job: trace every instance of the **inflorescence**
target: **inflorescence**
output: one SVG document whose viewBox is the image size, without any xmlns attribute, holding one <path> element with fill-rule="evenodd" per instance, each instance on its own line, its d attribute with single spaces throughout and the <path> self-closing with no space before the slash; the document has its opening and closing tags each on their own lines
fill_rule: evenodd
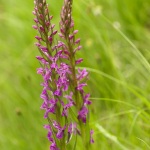
<svg viewBox="0 0 150 150">
<path fill-rule="evenodd" d="M 53 17 L 49 11 L 48 5 L 45 0 L 34 0 L 35 7 L 33 13 L 35 16 L 33 28 L 37 30 L 39 34 L 35 37 L 37 40 L 36 46 L 37 46 L 41 56 L 36 56 L 40 63 L 41 67 L 37 69 L 37 73 L 42 75 L 43 79 L 43 83 L 41 85 L 43 86 L 43 90 L 41 94 L 41 98 L 43 99 L 43 103 L 40 108 L 45 110 L 44 118 L 48 119 L 48 124 L 43 127 L 48 130 L 48 139 L 51 143 L 50 150 L 62 150 L 66 149 L 66 145 L 71 141 L 72 136 L 80 135 L 83 140 L 86 147 L 87 145 L 87 148 L 89 144 L 94 142 L 92 136 L 93 130 L 89 131 L 88 120 L 88 116 L 89 112 L 88 107 L 91 103 L 90 99 L 90 94 L 85 92 L 84 87 L 87 86 L 88 73 L 85 68 L 84 70 L 78 69 L 76 70 L 78 64 L 80 64 L 83 60 L 82 58 L 76 59 L 76 54 L 82 47 L 80 44 L 80 38 L 76 39 L 76 35 L 78 32 L 78 30 L 74 30 L 74 22 L 72 16 L 72 0 L 64 0 L 64 4 L 61 11 L 60 18 L 61 18 L 59 23 L 60 31 L 55 30 L 55 24 L 52 24 Z M 58 35 L 60 40 L 55 40 Z M 88 131 L 90 133 L 84 133 Z"/>
</svg>

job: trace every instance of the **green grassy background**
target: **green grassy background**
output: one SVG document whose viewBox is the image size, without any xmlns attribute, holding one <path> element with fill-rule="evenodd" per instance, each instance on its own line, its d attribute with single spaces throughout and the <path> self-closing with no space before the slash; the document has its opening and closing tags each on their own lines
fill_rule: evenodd
<svg viewBox="0 0 150 150">
<path fill-rule="evenodd" d="M 78 53 L 78 57 L 83 57 L 84 61 L 81 67 L 86 67 L 90 71 L 89 90 L 91 92 L 93 104 L 91 110 L 91 125 L 95 131 L 94 137 L 95 143 L 92 148 L 94 150 L 146 150 L 150 149 L 150 69 L 149 61 L 150 61 L 150 0 L 106 0 L 74 0 L 73 9 L 73 14 L 75 22 L 75 26 L 79 31 L 78 35 L 82 40 L 83 50 Z M 36 69 L 40 65 L 34 57 L 39 54 L 34 44 L 36 32 L 32 28 L 34 15 L 32 15 L 33 5 L 33 0 L 0 0 L 0 150 L 49 150 L 49 143 L 46 137 L 46 132 L 42 127 L 46 121 L 43 117 L 43 113 L 39 108 L 42 102 L 39 96 L 42 89 L 40 85 L 42 78 L 36 74 Z M 47 0 L 50 5 L 50 10 L 54 17 L 53 22 L 58 24 L 60 9 L 62 4 L 62 0 Z M 80 150 L 81 142 L 76 149 Z"/>
</svg>

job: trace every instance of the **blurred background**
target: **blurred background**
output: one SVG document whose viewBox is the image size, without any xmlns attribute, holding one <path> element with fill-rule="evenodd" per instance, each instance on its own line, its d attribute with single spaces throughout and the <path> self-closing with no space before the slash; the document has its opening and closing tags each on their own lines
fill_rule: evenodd
<svg viewBox="0 0 150 150">
<path fill-rule="evenodd" d="M 84 61 L 81 66 L 87 68 L 90 72 L 89 86 L 88 91 L 90 91 L 93 103 L 91 110 L 91 119 L 90 123 L 95 131 L 94 137 L 96 143 L 92 146 L 93 150 L 145 150 L 150 149 L 150 63 L 150 0 L 106 0 L 74 0 L 73 9 L 73 15 L 75 22 L 75 26 L 79 31 L 78 35 L 82 40 L 81 42 L 83 47 L 82 51 L 78 53 L 78 58 L 83 57 Z M 43 126 L 47 121 L 42 117 L 44 112 L 39 109 L 42 102 L 40 95 L 42 88 L 40 85 L 42 78 L 36 74 L 36 70 L 39 66 L 38 61 L 34 57 L 40 54 L 34 45 L 36 32 L 32 27 L 33 23 L 34 25 L 32 12 L 34 5 L 32 0 L 0 0 L 0 150 L 16 150 L 16 148 L 23 150 L 49 150 L 49 143 L 46 137 L 46 132 Z M 50 12 L 54 16 L 53 23 L 56 23 L 56 28 L 58 29 L 59 16 L 61 7 L 64 1 L 60 0 L 46 0 L 49 4 Z M 79 144 L 77 149 L 81 149 Z"/>
</svg>

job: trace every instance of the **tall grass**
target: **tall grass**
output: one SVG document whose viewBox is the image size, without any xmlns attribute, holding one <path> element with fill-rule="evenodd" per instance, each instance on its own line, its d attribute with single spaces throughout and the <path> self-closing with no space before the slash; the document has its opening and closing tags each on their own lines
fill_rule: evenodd
<svg viewBox="0 0 150 150">
<path fill-rule="evenodd" d="M 92 94 L 93 107 L 91 111 L 91 125 L 95 130 L 95 143 L 92 150 L 142 150 L 150 149 L 150 110 L 150 81 L 149 77 L 150 71 L 149 63 L 150 57 L 150 13 L 149 9 L 150 5 L 150 1 L 146 0 L 92 0 L 94 1 L 87 0 L 83 1 L 75 0 L 74 5 L 73 13 L 75 20 L 75 25 L 79 30 L 79 35 L 82 40 L 83 50 L 78 54 L 84 58 L 84 62 L 81 67 L 86 67 L 90 72 L 89 89 Z M 0 69 L 1 67 L 0 81 L 0 149 L 5 150 L 14 150 L 18 148 L 22 150 L 48 149 L 49 144 L 46 138 L 46 132 L 42 126 L 45 122 L 42 113 L 39 108 L 42 102 L 39 96 L 41 89 L 40 85 L 41 79 L 36 73 L 36 69 L 39 65 L 35 58 L 38 52 L 34 46 L 34 38 L 35 32 L 31 27 L 33 23 L 32 17 L 33 2 L 30 0 L 23 1 L 15 0 L 0 0 L 0 31 L 1 35 L 0 42 Z M 47 0 L 50 4 L 51 12 L 54 16 L 54 22 L 58 22 L 59 18 L 59 13 L 62 1 Z M 78 150 L 83 143 L 79 143 Z"/>
</svg>

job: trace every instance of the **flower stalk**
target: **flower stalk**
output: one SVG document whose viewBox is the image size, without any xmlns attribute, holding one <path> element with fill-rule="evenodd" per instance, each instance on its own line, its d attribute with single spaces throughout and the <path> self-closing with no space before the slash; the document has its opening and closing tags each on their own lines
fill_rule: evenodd
<svg viewBox="0 0 150 150">
<path fill-rule="evenodd" d="M 40 108 L 45 110 L 44 118 L 48 120 L 49 124 L 43 126 L 48 130 L 47 138 L 51 143 L 50 150 L 66 150 L 69 143 L 71 143 L 71 138 L 78 135 L 82 138 L 84 145 L 85 149 L 88 150 L 90 143 L 93 143 L 93 140 L 91 136 L 94 133 L 89 130 L 88 122 L 89 122 L 88 116 L 89 112 L 88 107 L 91 103 L 89 100 L 90 94 L 84 91 L 84 87 L 87 86 L 88 73 L 86 69 L 80 70 L 79 68 L 76 72 L 76 66 L 84 60 L 81 58 L 76 60 L 76 54 L 82 47 L 80 44 L 80 38 L 76 39 L 76 35 L 79 30 L 74 30 L 74 22 L 72 16 L 72 0 L 64 0 L 64 4 L 61 11 L 59 24 L 60 28 L 60 33 L 57 32 L 57 30 L 54 30 L 55 25 L 51 23 L 53 16 L 51 16 L 48 7 L 46 0 L 34 0 L 35 7 L 33 13 L 35 16 L 34 22 L 37 24 L 32 27 L 37 30 L 39 35 L 34 37 L 39 41 L 35 44 L 38 48 L 41 55 L 36 57 L 39 61 L 41 65 L 41 67 L 37 69 L 37 73 L 42 75 L 43 79 L 43 83 L 41 85 L 43 86 L 43 90 L 41 94 L 41 98 L 43 99 L 43 103 Z M 55 43 L 56 36 L 58 34 L 61 40 Z"/>
</svg>

